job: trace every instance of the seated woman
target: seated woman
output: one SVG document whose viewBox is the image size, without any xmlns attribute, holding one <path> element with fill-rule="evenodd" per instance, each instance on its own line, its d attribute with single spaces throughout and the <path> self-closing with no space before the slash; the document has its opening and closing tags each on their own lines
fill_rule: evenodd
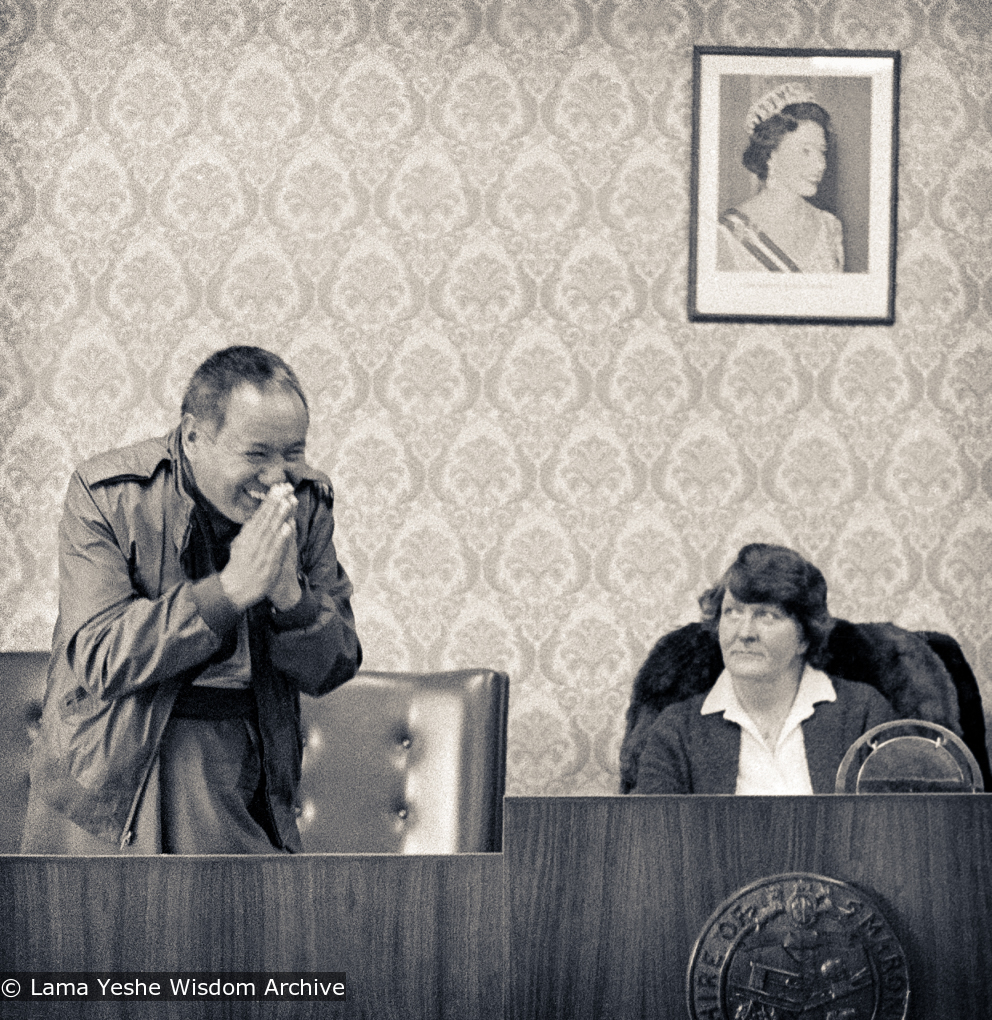
<svg viewBox="0 0 992 1020">
<path fill-rule="evenodd" d="M 843 229 L 840 220 L 831 213 L 812 204 L 824 175 L 831 131 L 829 115 L 799 83 L 786 83 L 761 98 L 751 109 L 747 124 L 749 140 L 741 162 L 760 181 L 758 194 L 721 214 L 718 231 L 718 269 L 722 271 L 831 273 L 844 271 Z"/>
<path fill-rule="evenodd" d="M 867 730 L 897 716 L 885 698 L 869 685 L 829 677 L 819 669 L 832 623 L 827 607 L 827 587 L 822 571 L 786 547 L 756 543 L 744 546 L 720 582 L 699 598 L 705 623 L 716 630 L 725 668 L 710 691 L 669 706 L 656 718 L 640 756 L 635 793 L 782 794 L 833 793 L 837 770 L 848 747 Z"/>
</svg>

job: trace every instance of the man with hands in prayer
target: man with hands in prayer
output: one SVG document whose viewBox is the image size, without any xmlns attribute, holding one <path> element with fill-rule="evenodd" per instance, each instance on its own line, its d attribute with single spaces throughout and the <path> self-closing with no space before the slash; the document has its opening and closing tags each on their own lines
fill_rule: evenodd
<svg viewBox="0 0 992 1020">
<path fill-rule="evenodd" d="M 353 677 L 362 660 L 349 599 L 353 589 L 333 547 L 333 493 L 329 479 L 304 461 L 310 411 L 297 377 L 280 357 L 257 347 L 232 347 L 216 352 L 194 372 L 183 399 L 181 425 L 169 435 L 99 455 L 83 463 L 70 479 L 59 534 L 60 597 L 42 717 L 32 752 L 31 787 L 22 852 L 52 854 L 293 852 L 302 849 L 296 821 L 302 747 L 298 695 L 323 695 Z"/>
</svg>

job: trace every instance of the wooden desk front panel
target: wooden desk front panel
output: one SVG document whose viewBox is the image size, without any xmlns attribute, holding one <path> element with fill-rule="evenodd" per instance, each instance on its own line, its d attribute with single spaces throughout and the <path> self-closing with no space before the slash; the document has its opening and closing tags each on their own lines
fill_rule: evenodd
<svg viewBox="0 0 992 1020">
<path fill-rule="evenodd" d="M 0 1016 L 15 1018 L 83 1017 L 87 1020 L 133 1018 L 354 1018 L 435 1018 L 495 1020 L 503 1015 L 502 855 L 435 856 L 301 855 L 289 857 L 0 857 L 0 974 L 15 971 L 65 971 L 346 972 L 349 1002 L 242 1002 L 0 1003 Z"/>
<path fill-rule="evenodd" d="M 742 886 L 771 875 L 802 870 L 857 885 L 875 900 L 906 950 L 912 991 L 909 1016 L 915 1020 L 975 1020 L 992 1016 L 992 795 L 914 795 L 798 798 L 668 797 L 506 799 L 504 842 L 508 943 L 507 1016 L 519 1020 L 582 1020 L 586 1018 L 685 1020 L 685 973 L 694 942 L 711 913 Z"/>
</svg>

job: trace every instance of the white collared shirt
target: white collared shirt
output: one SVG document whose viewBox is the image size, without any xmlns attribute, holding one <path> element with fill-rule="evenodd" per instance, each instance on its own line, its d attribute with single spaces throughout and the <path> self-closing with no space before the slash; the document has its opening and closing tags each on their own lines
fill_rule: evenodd
<svg viewBox="0 0 992 1020">
<path fill-rule="evenodd" d="M 730 674 L 724 670 L 703 702 L 701 714 L 723 712 L 725 719 L 741 727 L 741 742 L 736 791 L 740 795 L 809 795 L 813 793 L 808 767 L 801 723 L 813 715 L 816 702 L 836 701 L 836 692 L 826 673 L 806 665 L 795 698 L 774 746 L 770 746 L 763 737 L 754 721 L 741 705 L 736 695 Z"/>
</svg>

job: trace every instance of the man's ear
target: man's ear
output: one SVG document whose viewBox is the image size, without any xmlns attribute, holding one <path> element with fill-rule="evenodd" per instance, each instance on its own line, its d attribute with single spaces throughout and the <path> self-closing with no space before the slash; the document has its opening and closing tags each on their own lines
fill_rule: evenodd
<svg viewBox="0 0 992 1020">
<path fill-rule="evenodd" d="M 205 437 L 202 423 L 191 413 L 187 412 L 183 415 L 181 423 L 181 434 L 183 449 L 190 461 L 195 461 L 198 451 L 199 445 Z"/>
</svg>

